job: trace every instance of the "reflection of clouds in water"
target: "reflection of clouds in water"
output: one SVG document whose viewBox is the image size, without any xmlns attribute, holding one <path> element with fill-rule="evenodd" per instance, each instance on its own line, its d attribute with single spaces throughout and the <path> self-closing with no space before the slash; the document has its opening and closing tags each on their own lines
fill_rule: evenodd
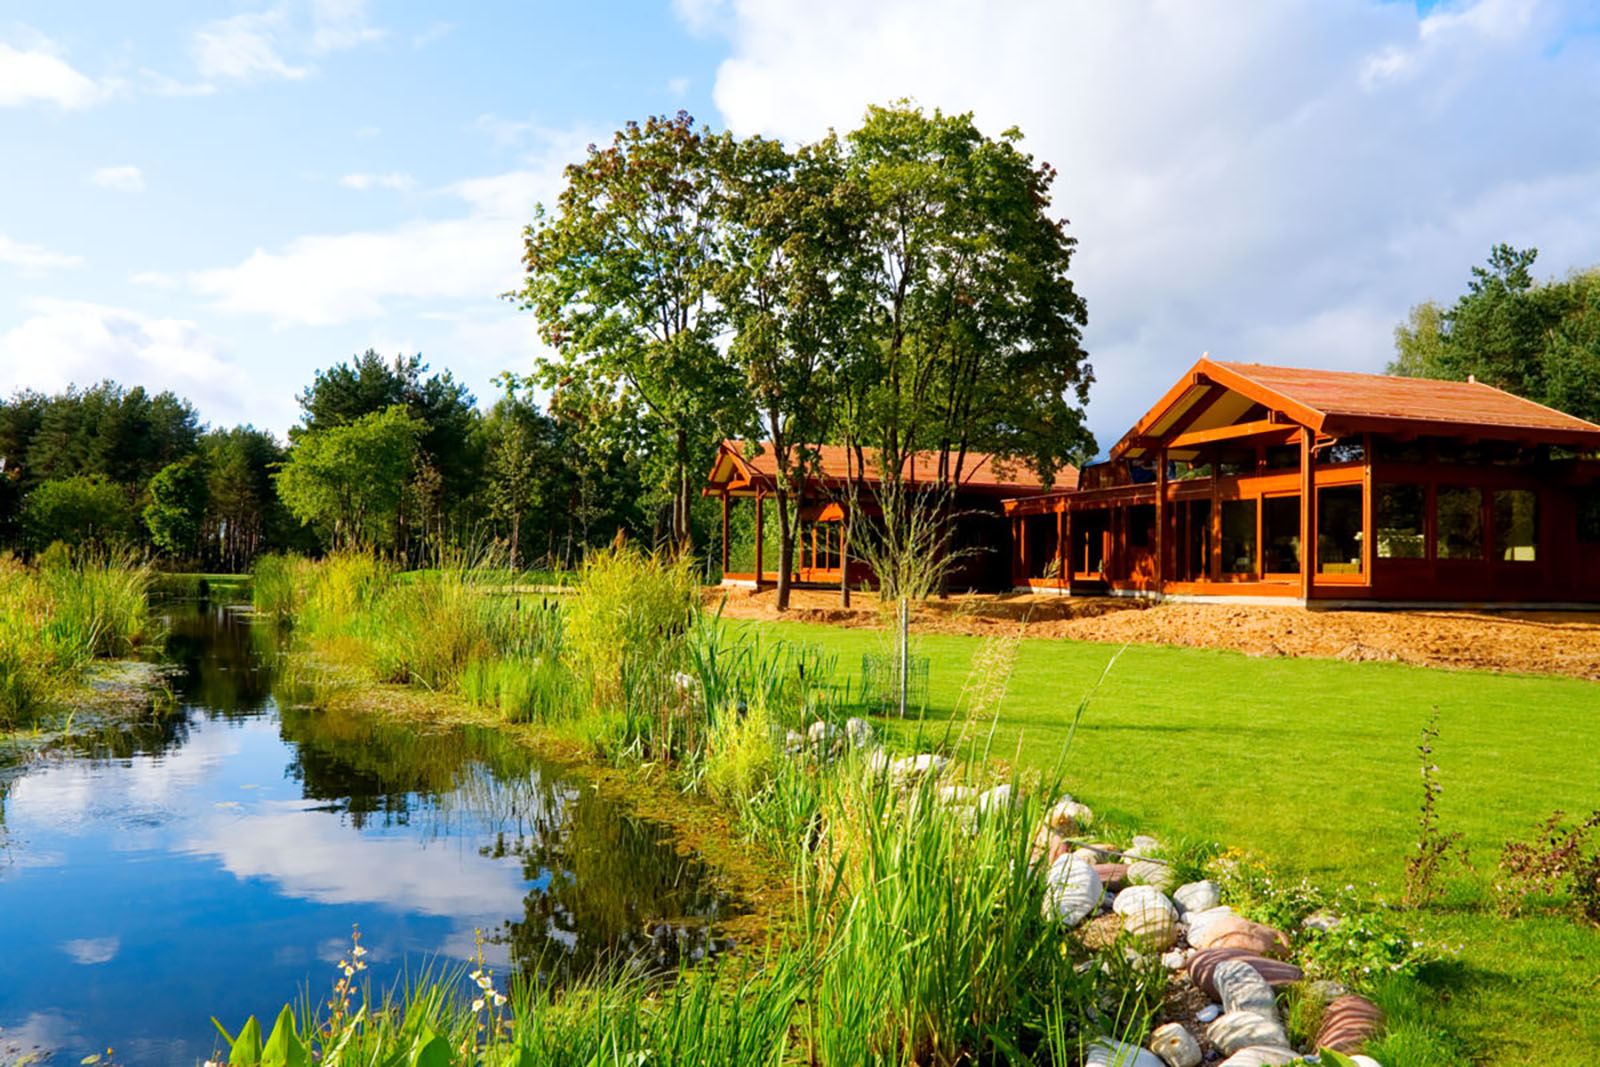
<svg viewBox="0 0 1600 1067">
<path fill-rule="evenodd" d="M 300 803 L 274 803 L 260 812 L 230 819 L 216 814 L 182 845 L 183 851 L 214 856 L 237 878 L 265 878 L 287 894 L 326 904 L 374 903 L 396 910 L 443 916 L 513 915 L 521 912 L 525 889 L 519 865 L 514 859 L 495 861 L 468 849 L 421 848 L 414 840 L 367 834 Z"/>
<path fill-rule="evenodd" d="M 174 817 L 174 803 L 182 793 L 216 780 L 228 758 L 240 752 L 248 732 L 263 732 L 275 737 L 273 724 L 253 722 L 237 728 L 220 723 L 198 723 L 184 745 L 161 756 L 140 756 L 112 763 L 70 758 L 35 768 L 15 782 L 7 802 L 8 819 L 20 830 L 30 824 L 49 829 L 68 832 L 109 821 L 138 828 L 157 825 Z"/>
<path fill-rule="evenodd" d="M 75 939 L 64 942 L 61 947 L 64 952 L 79 964 L 90 965 L 104 963 L 114 959 L 120 948 L 120 937 L 115 936 L 108 937 Z"/>
<path fill-rule="evenodd" d="M 33 1012 L 18 1024 L 5 1026 L 0 1031 L 0 1062 L 26 1062 L 29 1053 L 41 1051 L 46 1053 L 64 1047 L 83 1043 L 76 1024 L 60 1014 Z"/>
</svg>

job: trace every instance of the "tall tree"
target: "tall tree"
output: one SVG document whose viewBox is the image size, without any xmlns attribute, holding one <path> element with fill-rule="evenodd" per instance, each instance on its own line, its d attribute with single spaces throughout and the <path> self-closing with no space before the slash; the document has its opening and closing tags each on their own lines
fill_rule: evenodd
<svg viewBox="0 0 1600 1067">
<path fill-rule="evenodd" d="M 208 432 L 201 442 L 207 476 L 207 509 L 201 541 L 208 560 L 230 572 L 242 571 L 259 552 L 269 547 L 284 548 L 297 544 L 291 521 L 277 495 L 272 475 L 288 454 L 271 433 L 246 426 Z"/>
<path fill-rule="evenodd" d="M 858 354 L 865 339 L 866 286 L 857 249 L 866 223 L 866 199 L 862 188 L 848 179 L 837 139 L 832 136 L 789 153 L 780 143 L 758 139 L 725 142 L 716 166 L 723 197 L 724 272 L 717 289 L 734 334 L 728 351 L 742 374 L 752 419 L 774 453 L 779 530 L 778 611 L 787 610 L 794 564 L 799 489 L 815 466 L 816 446 L 832 437 L 839 408 L 836 393 L 840 371 Z"/>
<path fill-rule="evenodd" d="M 276 479 L 279 493 L 288 510 L 304 524 L 315 524 L 335 548 L 393 548 L 400 502 L 415 471 L 420 440 L 427 426 L 399 404 L 340 425 L 301 432 Z"/>
<path fill-rule="evenodd" d="M 155 548 L 174 559 L 184 561 L 196 559 L 208 501 L 207 475 L 201 457 L 191 456 L 162 468 L 148 485 L 149 502 L 143 510 L 143 517 Z"/>
<path fill-rule="evenodd" d="M 543 413 L 521 390 L 521 383 L 512 375 L 502 375 L 501 382 L 507 393 L 495 405 L 484 424 L 488 440 L 485 489 L 490 499 L 489 513 L 510 523 L 508 542 L 512 569 L 518 569 L 523 558 L 524 519 L 544 509 L 553 496 L 561 494 L 565 481 L 556 421 Z M 547 531 L 547 553 L 553 542 L 552 531 Z"/>
<path fill-rule="evenodd" d="M 566 184 L 552 215 L 542 205 L 525 232 L 526 284 L 511 296 L 538 316 L 542 335 L 559 355 L 542 363 L 535 377 L 547 390 L 585 378 L 590 395 L 615 394 L 619 384 L 645 405 L 662 462 L 658 483 L 669 502 L 671 537 L 682 546 L 691 543 L 691 475 L 736 411 L 739 399 L 738 379 L 717 344 L 723 317 L 712 292 L 718 275 L 715 189 L 708 170 L 719 138 L 707 133 L 685 112 L 626 125 L 606 148 L 591 146 L 584 162 L 567 167 Z"/>
</svg>

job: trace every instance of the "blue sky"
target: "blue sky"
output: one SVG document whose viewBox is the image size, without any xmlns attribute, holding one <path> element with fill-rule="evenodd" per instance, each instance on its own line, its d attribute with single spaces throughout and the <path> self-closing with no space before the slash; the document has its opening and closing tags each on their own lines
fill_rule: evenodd
<svg viewBox="0 0 1600 1067">
<path fill-rule="evenodd" d="M 1425 5 L 1328 0 L 1193 3 L 1000 0 L 981 6 L 944 0 L 696 0 L 603 4 L 404 4 L 373 0 L 254 0 L 212 4 L 11 2 L 0 13 L 0 139 L 12 164 L 0 168 L 0 390 L 111 378 L 184 392 L 212 423 L 251 422 L 281 431 L 295 419 L 294 394 L 321 368 L 367 348 L 421 353 L 489 398 L 496 372 L 528 369 L 539 347 L 534 322 L 496 296 L 518 282 L 519 226 L 559 189 L 560 167 L 625 120 L 684 107 L 715 125 L 797 139 L 851 124 L 869 104 L 900 97 L 975 113 L 988 130 L 1021 125 L 1031 149 L 1060 168 L 1056 205 L 1082 243 L 1074 274 L 1090 305 L 1088 345 L 1098 376 L 1090 422 L 1104 443 L 1205 349 L 1227 358 L 1376 370 L 1390 357 L 1392 328 L 1418 300 L 1455 295 L 1495 241 L 1538 245 L 1546 274 L 1600 261 L 1600 58 L 1589 4 L 1503 0 Z"/>
</svg>

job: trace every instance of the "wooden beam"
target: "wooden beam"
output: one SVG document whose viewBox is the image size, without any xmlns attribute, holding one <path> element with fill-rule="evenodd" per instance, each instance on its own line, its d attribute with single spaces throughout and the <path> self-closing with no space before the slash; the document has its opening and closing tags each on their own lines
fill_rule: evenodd
<svg viewBox="0 0 1600 1067">
<path fill-rule="evenodd" d="M 1166 544 L 1165 531 L 1167 484 L 1167 454 L 1164 448 L 1157 452 L 1156 504 L 1155 509 L 1156 528 L 1154 541 L 1155 557 L 1155 587 L 1157 592 L 1164 591 L 1165 575 L 1165 552 Z"/>
<path fill-rule="evenodd" d="M 1161 436 L 1164 439 L 1170 439 L 1187 431 L 1192 424 L 1226 394 L 1227 390 L 1217 385 L 1208 383 L 1207 391 L 1189 408 L 1173 422 Z"/>
<path fill-rule="evenodd" d="M 1300 435 L 1301 451 L 1301 480 L 1300 591 L 1302 599 L 1309 604 L 1312 592 L 1316 562 L 1316 529 L 1314 521 L 1315 504 L 1314 471 L 1314 433 L 1309 427 L 1302 427 Z"/>
<path fill-rule="evenodd" d="M 755 582 L 758 589 L 762 579 L 763 569 L 763 551 L 764 537 L 763 514 L 763 493 L 758 489 L 755 499 L 756 512 L 755 521 Z"/>
<path fill-rule="evenodd" d="M 728 492 L 724 489 L 721 494 L 722 531 L 721 561 L 723 574 L 726 574 L 729 568 L 730 558 L 729 540 L 730 524 L 730 500 Z"/>
<path fill-rule="evenodd" d="M 1288 426 L 1268 420 L 1257 420 L 1213 429 L 1194 431 L 1180 435 L 1167 442 L 1168 449 L 1187 449 L 1206 444 L 1250 437 L 1271 433 L 1281 434 L 1288 430 Z"/>
</svg>

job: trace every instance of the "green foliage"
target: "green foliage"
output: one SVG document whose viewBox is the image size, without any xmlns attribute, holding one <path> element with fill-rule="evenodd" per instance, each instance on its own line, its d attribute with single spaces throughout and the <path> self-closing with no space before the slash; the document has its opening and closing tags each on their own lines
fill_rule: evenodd
<svg viewBox="0 0 1600 1067">
<path fill-rule="evenodd" d="M 631 697 L 642 703 L 668 700 L 678 684 L 671 676 L 682 669 L 686 638 L 698 596 L 698 586 L 689 559 L 647 552 L 620 539 L 609 548 L 591 553 L 580 569 L 576 594 L 565 612 L 565 644 L 574 673 L 586 684 L 597 706 L 619 708 Z M 636 708 L 651 715 L 656 709 Z"/>
<path fill-rule="evenodd" d="M 151 481 L 148 488 L 150 502 L 143 510 L 144 520 L 156 548 L 167 555 L 180 559 L 193 559 L 196 555 L 208 498 L 206 473 L 196 456 L 191 456 L 163 468 Z"/>
<path fill-rule="evenodd" d="M 427 426 L 398 405 L 356 419 L 348 423 L 301 433 L 277 478 L 278 493 L 291 513 L 304 524 L 315 524 L 337 548 L 385 548 L 393 545 L 406 486 L 415 468 L 419 440 Z"/>
<path fill-rule="evenodd" d="M 87 547 L 112 548 L 128 544 L 137 528 L 134 514 L 124 490 L 98 477 L 74 476 L 60 480 L 43 482 L 30 492 L 24 502 L 23 525 L 28 543 L 37 550 L 56 542 Z"/>
<path fill-rule="evenodd" d="M 1538 282 L 1531 273 L 1538 251 L 1501 244 L 1492 249 L 1487 266 L 1473 268 L 1467 291 L 1448 309 L 1430 301 L 1413 308 L 1407 323 L 1396 328 L 1396 359 L 1388 366 L 1391 374 L 1464 380 L 1470 374 L 1485 383 L 1592 421 L 1600 417 L 1600 270 L 1577 271 L 1564 278 Z"/>
</svg>

